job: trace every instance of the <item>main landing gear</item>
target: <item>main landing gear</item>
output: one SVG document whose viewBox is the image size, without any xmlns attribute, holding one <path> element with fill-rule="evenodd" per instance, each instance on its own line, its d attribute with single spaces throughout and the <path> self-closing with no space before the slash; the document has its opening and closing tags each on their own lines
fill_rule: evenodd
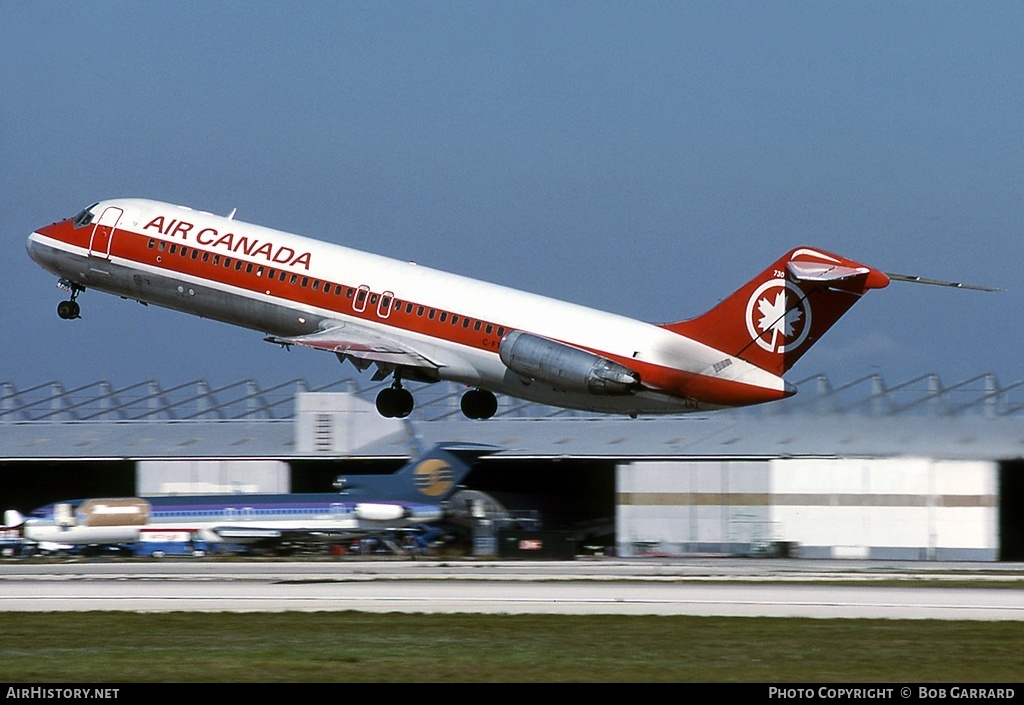
<svg viewBox="0 0 1024 705">
<path fill-rule="evenodd" d="M 61 319 L 70 320 L 80 318 L 80 307 L 76 300 L 78 295 L 86 288 L 82 286 L 65 279 L 61 279 L 58 283 L 58 287 L 70 291 L 70 296 L 69 300 L 60 302 L 57 307 L 57 314 Z"/>
<path fill-rule="evenodd" d="M 406 418 L 414 408 L 414 400 L 412 394 L 401 386 L 400 378 L 396 377 L 392 386 L 381 390 L 376 399 L 376 407 L 381 416 L 388 418 Z"/>
<path fill-rule="evenodd" d="M 487 419 L 492 417 L 497 409 L 497 400 L 494 394 L 486 390 L 480 389 L 471 389 L 464 394 L 461 400 L 461 410 L 466 417 L 472 419 Z"/>
<path fill-rule="evenodd" d="M 394 383 L 390 386 L 381 390 L 376 399 L 376 407 L 381 416 L 388 418 L 407 418 L 414 408 L 414 400 L 412 394 L 401 385 L 401 380 L 396 376 Z M 488 391 L 480 389 L 471 389 L 464 394 L 461 400 L 461 410 L 466 417 L 472 419 L 487 419 L 492 417 L 497 409 L 497 400 L 494 394 Z"/>
</svg>

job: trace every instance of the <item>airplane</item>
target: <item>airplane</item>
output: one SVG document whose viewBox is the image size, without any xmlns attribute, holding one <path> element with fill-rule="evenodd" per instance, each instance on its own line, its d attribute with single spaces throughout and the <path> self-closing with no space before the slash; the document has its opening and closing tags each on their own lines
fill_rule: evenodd
<svg viewBox="0 0 1024 705">
<path fill-rule="evenodd" d="M 376 405 L 381 416 L 403 418 L 412 413 L 415 398 L 402 382 L 452 381 L 467 385 L 460 407 L 468 419 L 488 419 L 497 411 L 496 393 L 558 407 L 631 416 L 701 411 L 763 403 L 786 398 L 797 391 L 782 375 L 864 294 L 897 280 L 983 290 L 994 289 L 884 272 L 814 247 L 795 247 L 708 312 L 693 319 L 657 325 L 252 224 L 190 208 L 146 199 L 116 199 L 93 203 L 75 216 L 35 230 L 27 239 L 27 252 L 40 266 L 59 277 L 58 285 L 71 293 L 56 309 L 61 319 L 80 319 L 79 295 L 88 288 L 264 332 L 266 342 L 328 351 L 362 371 L 376 365 L 373 381 L 392 380 L 377 396 Z"/>
<path fill-rule="evenodd" d="M 435 446 L 390 475 L 352 475 L 335 480 L 336 493 L 183 495 L 84 499 L 55 502 L 34 510 L 25 517 L 15 510 L 5 511 L 4 530 L 20 529 L 25 540 L 52 548 L 136 543 L 152 536 L 218 543 L 273 545 L 284 541 L 337 539 L 401 529 L 443 520 L 447 516 L 448 504 L 476 460 L 498 449 L 485 445 L 448 443 Z"/>
</svg>

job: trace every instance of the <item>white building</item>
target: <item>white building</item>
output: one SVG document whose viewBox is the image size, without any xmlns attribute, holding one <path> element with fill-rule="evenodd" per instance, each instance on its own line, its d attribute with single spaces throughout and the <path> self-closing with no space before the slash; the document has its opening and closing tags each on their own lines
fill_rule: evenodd
<svg viewBox="0 0 1024 705">
<path fill-rule="evenodd" d="M 786 401 L 747 410 L 633 419 L 561 411 L 503 398 L 495 419 L 467 421 L 457 409 L 461 388 L 443 383 L 417 388 L 417 407 L 408 420 L 381 419 L 371 405 L 379 384 L 361 388 L 343 381 L 312 390 L 302 379 L 264 389 L 249 380 L 212 390 L 202 380 L 164 390 L 153 381 L 118 389 L 103 381 L 69 392 L 56 383 L 19 391 L 12 383 L 0 385 L 0 487 L 7 503 L 50 501 L 112 492 L 103 483 L 117 475 L 125 493 L 293 490 L 297 469 L 342 468 L 353 462 L 399 462 L 424 446 L 443 441 L 470 441 L 499 447 L 468 479 L 469 487 L 534 497 L 547 517 L 593 519 L 596 512 L 614 520 L 617 551 L 625 556 L 702 554 L 941 560 L 1024 560 L 1024 439 L 1022 383 L 1001 387 L 990 374 L 946 387 L 933 375 L 888 387 L 876 376 L 836 388 L 819 376 L 797 383 L 801 393 Z"/>
</svg>

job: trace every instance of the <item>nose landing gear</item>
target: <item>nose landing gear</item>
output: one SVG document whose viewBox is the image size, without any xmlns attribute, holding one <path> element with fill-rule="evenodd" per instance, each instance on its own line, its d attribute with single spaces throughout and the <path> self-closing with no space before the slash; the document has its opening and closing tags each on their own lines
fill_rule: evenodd
<svg viewBox="0 0 1024 705">
<path fill-rule="evenodd" d="M 70 320 L 80 318 L 80 307 L 76 300 L 79 294 L 86 289 L 82 286 L 65 279 L 61 279 L 58 283 L 58 287 L 70 291 L 70 296 L 69 300 L 60 302 L 57 307 L 57 314 L 61 319 Z"/>
</svg>

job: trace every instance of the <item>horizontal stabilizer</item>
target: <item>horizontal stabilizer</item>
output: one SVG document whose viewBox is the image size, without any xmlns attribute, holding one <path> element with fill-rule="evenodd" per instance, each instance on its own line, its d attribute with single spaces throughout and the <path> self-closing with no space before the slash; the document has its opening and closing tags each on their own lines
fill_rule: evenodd
<svg viewBox="0 0 1024 705">
<path fill-rule="evenodd" d="M 891 280 L 956 288 L 990 292 L 1003 291 L 1003 289 L 947 281 L 928 279 L 917 276 L 892 273 L 886 273 Z"/>
<path fill-rule="evenodd" d="M 836 282 L 850 279 L 854 277 L 868 274 L 870 270 L 865 267 L 849 267 L 828 263 L 824 263 L 790 260 L 786 266 L 788 272 L 796 281 L 819 282 Z"/>
</svg>

